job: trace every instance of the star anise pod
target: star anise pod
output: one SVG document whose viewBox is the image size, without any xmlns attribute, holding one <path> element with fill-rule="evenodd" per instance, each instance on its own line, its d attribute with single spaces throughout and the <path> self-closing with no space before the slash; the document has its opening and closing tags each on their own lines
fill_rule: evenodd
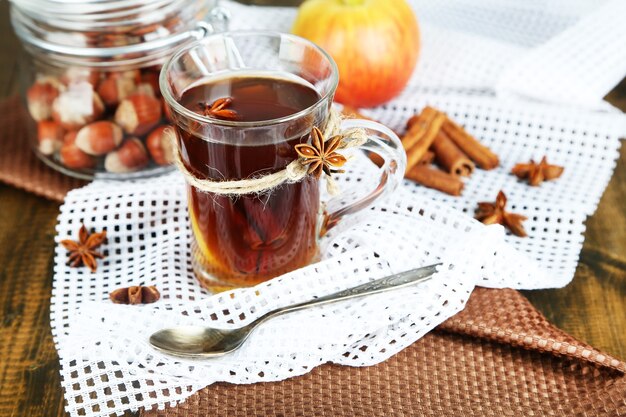
<svg viewBox="0 0 626 417">
<path fill-rule="evenodd" d="M 544 156 L 538 164 L 532 160 L 528 163 L 519 163 L 514 166 L 511 173 L 522 179 L 528 179 L 528 181 L 531 186 L 538 186 L 544 181 L 552 180 L 560 177 L 564 170 L 562 166 L 548 164 L 546 157 Z"/>
<path fill-rule="evenodd" d="M 140 285 L 136 286 L 126 287 L 114 290 L 109 295 L 110 300 L 114 303 L 119 304 L 129 304 L 133 305 L 138 304 L 147 304 L 157 302 L 160 298 L 160 294 L 155 286 L 145 286 Z"/>
<path fill-rule="evenodd" d="M 82 265 L 86 266 L 93 272 L 95 272 L 97 268 L 97 263 L 96 258 L 104 259 L 104 255 L 99 252 L 95 251 L 106 239 L 106 231 L 90 234 L 83 223 L 79 231 L 79 240 L 75 241 L 67 239 L 60 242 L 69 252 L 67 264 L 73 267 L 78 267 Z"/>
<path fill-rule="evenodd" d="M 312 144 L 299 144 L 295 146 L 295 150 L 302 159 L 304 164 L 309 165 L 308 173 L 313 175 L 319 179 L 323 171 L 329 176 L 333 173 L 340 173 L 344 172 L 343 170 L 331 169 L 331 167 L 340 168 L 346 163 L 347 159 L 339 153 L 335 152 L 341 144 L 343 137 L 339 135 L 333 137 L 325 141 L 322 133 L 317 127 L 313 127 L 311 132 Z"/>
<path fill-rule="evenodd" d="M 239 114 L 235 110 L 229 109 L 233 101 L 232 97 L 224 97 L 216 100 L 210 104 L 204 102 L 200 102 L 199 105 L 203 115 L 209 117 L 225 120 L 239 120 Z"/>
<path fill-rule="evenodd" d="M 527 235 L 521 223 L 528 218 L 525 216 L 505 211 L 505 207 L 507 202 L 507 198 L 503 192 L 499 190 L 495 203 L 487 202 L 480 202 L 476 211 L 475 218 L 483 223 L 488 225 L 493 224 L 500 224 L 504 226 L 517 236 L 522 237 L 526 237 Z"/>
</svg>

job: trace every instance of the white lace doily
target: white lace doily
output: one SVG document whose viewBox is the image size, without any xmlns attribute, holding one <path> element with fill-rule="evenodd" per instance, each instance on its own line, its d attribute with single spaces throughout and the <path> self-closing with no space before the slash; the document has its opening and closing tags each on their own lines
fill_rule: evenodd
<svg viewBox="0 0 626 417">
<path fill-rule="evenodd" d="M 467 181 L 462 197 L 453 197 L 407 182 L 393 196 L 366 211 L 346 219 L 322 241 L 323 261 L 256 287 L 212 296 L 197 285 L 190 267 L 190 237 L 182 176 L 176 173 L 154 180 L 126 183 L 97 181 L 68 195 L 59 217 L 56 240 L 75 236 L 82 221 L 95 230 L 108 229 L 107 257 L 95 273 L 67 267 L 65 249 L 56 249 L 51 319 L 61 364 L 62 382 L 70 415 L 106 416 L 130 409 L 177 404 L 197 390 L 216 381 L 247 383 L 278 380 L 300 375 L 325 362 L 356 366 L 377 364 L 407 346 L 462 308 L 475 285 L 526 289 L 564 286 L 572 279 L 583 240 L 584 220 L 594 211 L 613 170 L 621 136 L 626 133 L 625 118 L 600 102 L 606 87 L 619 81 L 615 68 L 593 75 L 602 79 L 590 84 L 581 97 L 598 100 L 594 110 L 548 103 L 551 97 L 539 97 L 536 90 L 521 91 L 503 88 L 503 75 L 512 74 L 526 56 L 552 50 L 561 37 L 575 38 L 578 24 L 589 34 L 587 13 L 602 14 L 603 7 L 616 8 L 616 2 L 531 0 L 521 3 L 467 0 L 417 0 L 413 2 L 421 22 L 423 42 L 421 61 L 409 87 L 398 99 L 368 114 L 395 129 L 427 103 L 447 112 L 501 156 L 501 167 L 490 172 L 479 170 Z M 187 361 L 162 355 L 148 346 L 148 334 L 165 326 L 193 323 L 227 327 L 242 326 L 272 308 L 336 291 L 368 280 L 437 261 L 444 264 L 433 281 L 392 293 L 286 315 L 266 323 L 238 353 L 210 361 Z M 506 234 L 500 226 L 485 227 L 470 217 L 478 201 L 493 201 L 500 188 L 506 192 L 511 210 L 528 216 L 525 226 L 531 237 L 523 239 Z M 232 28 L 263 28 L 288 31 L 295 12 L 285 8 L 259 8 L 224 2 L 233 14 Z M 515 163 L 545 155 L 550 162 L 566 166 L 561 179 L 531 188 L 508 173 Z M 159 303 L 143 306 L 116 306 L 107 301 L 110 290 L 140 283 L 157 286 L 163 295 Z M 376 168 L 362 158 L 350 163 L 350 172 L 339 178 L 342 190 L 371 188 Z M 580 56 L 602 67 L 599 56 L 586 52 Z M 526 101 L 522 95 L 546 101 Z M 563 85 L 553 91 L 569 91 Z"/>
<path fill-rule="evenodd" d="M 56 253 L 53 326 L 63 370 L 69 412 L 103 410 L 112 411 L 180 401 L 196 390 L 216 381 L 247 383 L 277 380 L 302 374 L 325 362 L 357 366 L 376 364 L 405 347 L 462 308 L 475 285 L 543 287 L 549 278 L 522 254 L 503 244 L 504 230 L 498 226 L 488 228 L 461 213 L 414 192 L 417 187 L 408 185 L 384 202 L 341 223 L 322 243 L 323 261 L 251 289 L 243 289 L 210 297 L 196 282 L 191 271 L 184 182 L 178 173 L 162 179 L 123 185 L 97 182 L 69 194 L 62 209 L 57 232 L 59 237 L 72 236 L 81 222 L 108 231 L 107 257 L 94 274 L 84 269 L 72 269 L 64 264 L 67 254 L 60 246 Z M 148 336 L 159 328 L 194 323 L 222 327 L 240 327 L 273 308 L 354 286 L 368 280 L 435 262 L 444 262 L 441 272 L 431 282 L 396 292 L 291 314 L 274 320 L 263 326 L 238 353 L 214 360 L 183 360 L 160 354 L 147 344 Z M 141 283 L 158 286 L 163 298 L 155 304 L 140 307 L 113 305 L 107 300 L 108 292 L 119 287 Z M 375 167 L 362 157 L 358 162 L 368 165 L 342 178 L 341 186 L 372 187 Z"/>
<path fill-rule="evenodd" d="M 541 46 L 525 54 L 513 65 L 505 70 L 498 82 L 497 89 L 502 92 L 510 92 L 534 99 L 555 101 L 583 106 L 598 106 L 603 98 L 626 74 L 626 48 L 624 44 L 626 28 L 622 20 L 626 14 L 626 3 L 622 0 L 611 0 Z"/>
</svg>

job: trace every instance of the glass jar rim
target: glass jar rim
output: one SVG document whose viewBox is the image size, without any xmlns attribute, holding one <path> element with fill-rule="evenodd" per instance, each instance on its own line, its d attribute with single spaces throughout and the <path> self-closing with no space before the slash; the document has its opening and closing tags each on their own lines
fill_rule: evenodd
<svg viewBox="0 0 626 417">
<path fill-rule="evenodd" d="M 213 30 L 210 24 L 203 22 L 197 22 L 196 27 L 188 31 L 153 40 L 148 42 L 112 47 L 103 48 L 93 47 L 75 47 L 60 45 L 26 36 L 22 37 L 24 33 L 20 30 L 16 29 L 16 34 L 29 45 L 46 52 L 77 58 L 109 58 L 118 56 L 139 54 L 151 52 L 156 52 L 168 48 L 173 48 L 178 46 L 186 41 L 204 38 L 206 34 Z"/>
<path fill-rule="evenodd" d="M 164 16 L 169 14 L 173 15 L 188 5 L 196 2 L 198 0 L 153 0 L 149 2 L 137 0 L 66 0 L 62 1 L 56 0 L 10 0 L 12 8 L 19 10 L 31 19 L 45 24 L 61 31 L 91 32 L 103 29 L 108 32 L 117 30 L 125 31 L 130 27 L 140 24 L 148 25 L 162 20 Z"/>
<path fill-rule="evenodd" d="M 339 81 L 338 68 L 333 58 L 323 49 L 313 42 L 296 35 L 274 31 L 262 31 L 238 30 L 216 33 L 210 35 L 179 48 L 162 66 L 159 78 L 159 84 L 162 95 L 168 105 L 178 113 L 190 119 L 200 123 L 207 123 L 213 125 L 243 128 L 252 128 L 276 125 L 296 120 L 308 114 L 334 95 Z M 283 39 L 285 38 L 305 44 L 320 53 L 329 63 L 331 68 L 330 87 L 315 103 L 300 111 L 283 117 L 259 121 L 236 121 L 210 118 L 191 111 L 181 104 L 175 99 L 170 85 L 167 79 L 167 72 L 176 60 L 189 51 L 213 39 L 227 36 L 234 37 L 273 37 Z"/>
<path fill-rule="evenodd" d="M 124 61 L 134 62 L 138 56 L 155 55 L 163 55 L 163 51 L 172 51 L 184 43 L 201 38 L 214 31 L 212 25 L 206 19 L 213 21 L 213 14 L 217 9 L 217 0 L 204 0 L 200 2 L 193 0 L 163 0 L 168 9 L 158 8 L 150 12 L 150 19 L 140 16 L 132 20 L 119 21 L 115 19 L 110 22 L 105 20 L 99 21 L 97 15 L 91 16 L 92 22 L 109 23 L 108 30 L 101 32 L 106 35 L 116 33 L 127 34 L 129 25 L 140 24 L 150 26 L 164 17 L 160 12 L 175 16 L 178 10 L 190 3 L 197 3 L 200 19 L 168 33 L 155 32 L 150 35 L 150 39 L 139 42 L 134 42 L 123 45 L 102 47 L 79 45 L 73 42 L 57 42 L 49 35 L 54 34 L 72 36 L 97 32 L 91 25 L 79 30 L 61 25 L 50 25 L 49 18 L 43 19 L 41 13 L 32 10 L 33 5 L 39 3 L 55 3 L 59 0 L 30 0 L 27 7 L 12 0 L 11 20 L 15 33 L 29 50 L 43 52 L 61 62 L 65 60 L 77 61 L 82 59 L 85 66 L 103 66 L 104 62 L 91 62 L 96 59 L 115 61 L 115 65 L 124 65 Z M 103 3 L 118 3 L 128 1 L 137 4 L 142 3 L 135 0 L 108 0 Z M 85 0 L 89 3 L 102 3 L 102 0 Z M 135 8 L 134 14 L 141 10 Z M 84 23 L 90 23 L 88 18 Z M 66 16 L 62 13 L 57 14 L 61 16 Z"/>
<path fill-rule="evenodd" d="M 101 16 L 113 12 L 121 12 L 118 17 L 125 14 L 130 15 L 136 14 L 136 10 L 147 5 L 145 2 L 139 2 L 135 0 L 66 0 L 62 1 L 56 0 L 9 0 L 15 6 L 30 13 L 63 16 L 77 16 L 86 17 L 90 19 L 94 16 Z M 166 4 L 173 0 L 154 0 L 153 8 L 158 8 L 162 4 Z M 117 24 L 117 22 L 109 22 L 113 24 Z M 125 24 L 123 21 L 119 24 Z M 87 14 L 91 16 L 85 16 Z"/>
</svg>

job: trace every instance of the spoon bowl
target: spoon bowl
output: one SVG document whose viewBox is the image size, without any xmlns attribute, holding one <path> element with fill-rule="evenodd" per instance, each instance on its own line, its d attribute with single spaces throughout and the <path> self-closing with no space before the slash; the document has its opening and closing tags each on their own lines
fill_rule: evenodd
<svg viewBox="0 0 626 417">
<path fill-rule="evenodd" d="M 249 326 L 233 329 L 219 329 L 197 326 L 186 326 L 182 327 L 170 328 L 160 330 L 152 334 L 149 340 L 150 344 L 158 350 L 176 356 L 180 356 L 192 358 L 197 357 L 220 356 L 233 351 L 240 347 L 245 341 L 251 333 Z"/>
</svg>

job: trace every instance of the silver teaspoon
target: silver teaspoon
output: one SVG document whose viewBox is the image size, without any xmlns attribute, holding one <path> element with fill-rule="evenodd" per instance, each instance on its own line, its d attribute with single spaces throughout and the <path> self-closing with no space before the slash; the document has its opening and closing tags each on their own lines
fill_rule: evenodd
<svg viewBox="0 0 626 417">
<path fill-rule="evenodd" d="M 311 300 L 287 306 L 270 311 L 243 327 L 232 329 L 220 329 L 197 326 L 191 326 L 168 328 L 160 330 L 152 334 L 149 340 L 150 344 L 158 350 L 171 355 L 189 358 L 207 358 L 219 356 L 229 353 L 241 347 L 252 331 L 264 322 L 279 315 L 316 306 L 333 303 L 363 296 L 380 293 L 404 287 L 429 280 L 441 264 L 435 264 L 392 275 L 332 294 L 315 298 Z"/>
</svg>

